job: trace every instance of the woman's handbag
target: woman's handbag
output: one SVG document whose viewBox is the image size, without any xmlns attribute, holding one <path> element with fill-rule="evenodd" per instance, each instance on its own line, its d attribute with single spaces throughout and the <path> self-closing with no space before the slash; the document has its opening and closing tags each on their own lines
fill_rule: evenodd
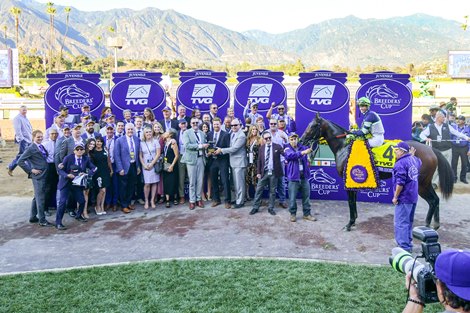
<svg viewBox="0 0 470 313">
<path fill-rule="evenodd" d="M 166 172 L 168 172 L 171 165 L 171 163 L 167 162 L 166 161 L 163 165 L 163 170 Z"/>
<path fill-rule="evenodd" d="M 154 165 L 154 167 L 155 173 L 160 174 L 163 168 L 163 161 L 161 156 Z"/>
</svg>

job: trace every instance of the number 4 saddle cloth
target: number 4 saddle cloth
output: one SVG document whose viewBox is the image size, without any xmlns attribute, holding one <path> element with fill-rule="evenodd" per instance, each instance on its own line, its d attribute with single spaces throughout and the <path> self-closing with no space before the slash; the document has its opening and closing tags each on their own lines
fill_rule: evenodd
<svg viewBox="0 0 470 313">
<path fill-rule="evenodd" d="M 378 174 L 379 172 L 392 172 L 395 161 L 395 155 L 392 146 L 396 145 L 401 140 L 386 140 L 383 145 L 371 149 L 367 141 L 368 140 L 354 140 L 349 146 L 349 155 L 344 171 L 345 188 L 348 190 L 366 190 L 377 189 L 379 181 Z"/>
</svg>

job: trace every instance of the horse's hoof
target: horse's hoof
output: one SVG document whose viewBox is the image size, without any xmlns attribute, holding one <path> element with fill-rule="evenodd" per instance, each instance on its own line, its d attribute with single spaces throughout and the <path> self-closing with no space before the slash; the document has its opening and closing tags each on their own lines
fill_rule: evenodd
<svg viewBox="0 0 470 313">
<path fill-rule="evenodd" d="M 352 231 L 351 230 L 351 226 L 349 225 L 345 225 L 342 230 L 346 232 Z"/>
<path fill-rule="evenodd" d="M 440 223 L 434 223 L 433 225 L 433 229 L 437 231 L 440 227 Z"/>
</svg>

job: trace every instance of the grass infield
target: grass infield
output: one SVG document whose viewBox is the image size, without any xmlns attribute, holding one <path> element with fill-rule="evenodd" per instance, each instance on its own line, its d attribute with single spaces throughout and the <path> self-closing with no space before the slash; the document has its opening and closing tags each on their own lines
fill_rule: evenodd
<svg viewBox="0 0 470 313">
<path fill-rule="evenodd" d="M 99 267 L 58 272 L 47 272 L 13 275 L 0 277 L 0 312 L 197 312 L 379 312 L 401 312 L 405 304 L 404 276 L 385 266 L 365 266 L 297 261 L 269 260 L 194 260 L 149 262 L 126 265 Z M 437 303 L 426 307 L 426 312 L 438 312 L 443 310 Z"/>
</svg>

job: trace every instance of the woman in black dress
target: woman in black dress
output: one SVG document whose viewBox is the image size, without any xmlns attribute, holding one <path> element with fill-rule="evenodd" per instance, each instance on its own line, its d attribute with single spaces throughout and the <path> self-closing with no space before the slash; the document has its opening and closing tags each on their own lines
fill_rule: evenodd
<svg viewBox="0 0 470 313">
<path fill-rule="evenodd" d="M 93 177 L 93 184 L 95 188 L 97 188 L 98 192 L 96 200 L 95 213 L 98 215 L 102 215 L 107 213 L 104 208 L 104 204 L 106 193 L 106 188 L 110 186 L 111 181 L 111 177 L 113 173 L 112 169 L 112 165 L 107 151 L 106 150 L 102 137 L 96 137 L 96 147 L 90 152 L 90 156 L 93 164 L 97 167 Z"/>
<path fill-rule="evenodd" d="M 162 135 L 165 141 L 163 152 L 164 167 L 163 174 L 164 190 L 166 202 L 166 207 L 168 208 L 171 206 L 170 201 L 171 196 L 176 203 L 178 199 L 176 194 L 178 193 L 178 168 L 176 165 L 179 157 L 178 144 L 175 139 L 176 137 L 176 130 L 171 129 Z M 170 165 L 168 169 L 165 170 L 165 163 Z"/>
</svg>

